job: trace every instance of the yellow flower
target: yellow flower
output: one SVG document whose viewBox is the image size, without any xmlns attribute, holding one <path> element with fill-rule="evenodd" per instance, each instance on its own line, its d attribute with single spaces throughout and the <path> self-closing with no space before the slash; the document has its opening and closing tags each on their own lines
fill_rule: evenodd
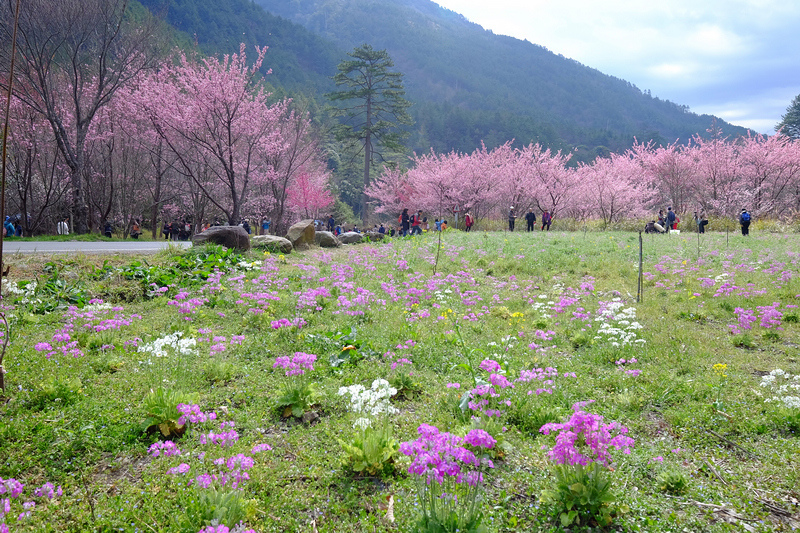
<svg viewBox="0 0 800 533">
<path fill-rule="evenodd" d="M 713 365 L 713 369 L 716 374 L 721 377 L 728 377 L 725 373 L 726 367 L 727 369 L 727 364 L 722 364 L 718 363 L 718 364 Z"/>
<path fill-rule="evenodd" d="M 343 347 L 342 350 L 343 351 L 355 350 L 356 348 L 356 347 L 352 345 L 350 345 Z"/>
</svg>

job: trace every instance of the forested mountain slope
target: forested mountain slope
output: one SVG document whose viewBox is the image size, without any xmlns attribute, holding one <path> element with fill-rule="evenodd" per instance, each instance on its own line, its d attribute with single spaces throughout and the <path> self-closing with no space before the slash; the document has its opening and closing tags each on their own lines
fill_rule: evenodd
<svg viewBox="0 0 800 533">
<path fill-rule="evenodd" d="M 440 122 L 463 122 L 469 119 L 457 110 L 475 111 L 483 121 L 467 125 L 473 130 L 489 123 L 497 128 L 513 117 L 518 117 L 511 129 L 545 137 L 545 141 L 555 141 L 554 135 L 572 145 L 588 144 L 616 149 L 619 142 L 626 143 L 634 136 L 671 142 L 677 138 L 686 139 L 709 128 L 714 117 L 690 113 L 685 107 L 650 96 L 626 81 L 612 77 L 551 52 L 541 46 L 509 37 L 496 35 L 456 13 L 426 0 L 255 0 L 271 12 L 295 21 L 346 50 L 366 42 L 377 48 L 386 48 L 405 75 L 409 98 L 418 103 L 446 104 L 437 110 L 423 106 L 431 112 L 419 117 L 430 138 Z M 746 130 L 716 121 L 726 133 L 743 134 Z M 521 124 L 523 117 L 531 119 L 535 124 Z M 484 131 L 491 137 L 491 128 Z"/>
<path fill-rule="evenodd" d="M 245 42 L 251 55 L 255 45 L 270 47 L 264 65 L 273 72 L 267 79 L 272 84 L 292 92 L 317 95 L 333 89 L 334 85 L 331 79 L 344 52 L 340 51 L 328 40 L 321 38 L 297 24 L 268 12 L 260 6 L 248 0 L 138 0 L 154 13 L 163 16 L 169 24 L 193 38 L 202 52 L 209 54 L 236 53 L 241 43 Z"/>
</svg>

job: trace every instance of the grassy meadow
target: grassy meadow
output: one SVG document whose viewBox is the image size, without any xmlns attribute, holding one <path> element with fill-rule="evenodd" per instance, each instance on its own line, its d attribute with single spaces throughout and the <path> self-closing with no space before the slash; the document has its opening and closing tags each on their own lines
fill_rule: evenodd
<svg viewBox="0 0 800 533">
<path fill-rule="evenodd" d="M 639 235 L 631 232 L 452 232 L 283 255 L 256 250 L 241 256 L 214 247 L 171 251 L 148 257 L 6 256 L 13 269 L 2 293 L 9 340 L 4 359 L 6 391 L 0 410 L 0 521 L 11 531 L 175 531 L 193 533 L 221 523 L 236 531 L 417 531 L 420 485 L 398 443 L 415 440 L 423 423 L 460 436 L 479 427 L 496 439 L 478 503 L 484 531 L 564 531 L 556 505 L 542 496 L 555 487 L 554 466 L 548 454 L 557 440 L 538 431 L 543 424 L 566 421 L 579 401 L 590 412 L 626 426 L 635 442 L 629 454 L 614 450 L 609 471 L 614 510 L 610 526 L 586 517 L 570 531 L 782 531 L 800 527 L 800 390 L 793 389 L 800 371 L 800 234 L 719 234 L 643 235 L 643 295 L 637 304 Z M 369 386 L 381 377 L 394 387 L 377 462 L 367 460 L 359 419 L 340 387 Z M 510 384 L 483 396 L 492 411 L 471 409 L 469 392 L 488 383 L 489 359 Z M 197 407 L 186 419 L 174 411 L 178 403 Z M 317 356 L 312 365 L 291 360 L 297 353 Z"/>
</svg>

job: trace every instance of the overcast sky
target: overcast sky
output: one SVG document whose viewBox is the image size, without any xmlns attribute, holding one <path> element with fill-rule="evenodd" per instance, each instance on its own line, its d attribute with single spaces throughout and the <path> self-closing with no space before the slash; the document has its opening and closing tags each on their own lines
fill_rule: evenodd
<svg viewBox="0 0 800 533">
<path fill-rule="evenodd" d="M 495 33 L 524 39 L 607 74 L 626 80 L 658 97 L 689 106 L 692 112 L 714 114 L 732 123 L 771 134 L 794 97 L 800 93 L 800 0 L 613 0 L 609 2 L 592 0 L 433 0 Z"/>
</svg>

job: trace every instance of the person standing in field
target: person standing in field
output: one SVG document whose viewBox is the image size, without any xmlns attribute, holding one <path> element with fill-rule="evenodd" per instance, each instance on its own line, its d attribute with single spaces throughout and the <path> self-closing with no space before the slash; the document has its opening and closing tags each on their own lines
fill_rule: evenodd
<svg viewBox="0 0 800 533">
<path fill-rule="evenodd" d="M 535 231 L 536 215 L 530 207 L 525 217 L 527 224 L 527 232 Z"/>
<path fill-rule="evenodd" d="M 466 232 L 470 232 L 472 227 L 474 223 L 473 217 L 471 215 L 468 211 L 465 215 L 465 222 Z"/>
<path fill-rule="evenodd" d="M 677 229 L 676 215 L 671 206 L 669 207 L 668 208 L 667 215 L 667 219 L 668 229 Z"/>
<path fill-rule="evenodd" d="M 542 225 L 541 230 L 544 231 L 546 226 L 547 231 L 549 231 L 552 221 L 552 216 L 549 210 L 545 210 L 542 217 Z"/>
<path fill-rule="evenodd" d="M 746 209 L 742 209 L 741 213 L 739 217 L 739 222 L 741 227 L 741 231 L 743 236 L 749 236 L 749 228 L 751 221 L 751 215 Z"/>
<path fill-rule="evenodd" d="M 516 215 L 515 216 L 514 206 L 511 206 L 509 212 L 508 219 L 509 227 L 509 231 L 513 232 L 514 231 Z"/>
<path fill-rule="evenodd" d="M 408 235 L 409 231 L 410 223 L 410 219 L 407 208 L 404 208 L 400 216 L 401 230 L 400 235 L 404 236 Z"/>
<path fill-rule="evenodd" d="M 699 233 L 704 234 L 705 232 L 705 226 L 708 225 L 708 221 L 705 217 L 704 213 L 700 212 L 699 216 L 697 211 L 694 212 L 694 217 L 697 227 Z"/>
<path fill-rule="evenodd" d="M 418 234 L 422 234 L 421 228 L 422 218 L 422 210 L 419 210 L 416 214 L 411 217 L 411 234 L 413 235 Z"/>
<path fill-rule="evenodd" d="M 66 218 L 58 222 L 57 227 L 57 233 L 60 235 L 69 235 L 69 228 L 68 219 Z"/>
</svg>

